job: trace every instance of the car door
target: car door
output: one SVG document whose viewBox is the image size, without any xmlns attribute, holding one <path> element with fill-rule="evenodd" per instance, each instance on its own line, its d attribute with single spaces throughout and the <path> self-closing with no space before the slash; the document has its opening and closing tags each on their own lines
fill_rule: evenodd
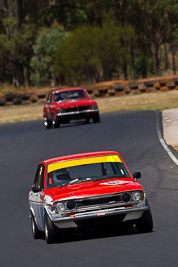
<svg viewBox="0 0 178 267">
<path fill-rule="evenodd" d="M 44 228 L 44 164 L 40 164 L 37 169 L 37 170 L 33 186 L 33 188 L 38 187 L 39 187 L 39 190 L 36 190 L 39 192 L 34 192 L 36 191 L 32 189 L 32 190 L 30 193 L 30 200 L 31 208 L 33 211 L 36 221 L 37 225 L 40 230 L 43 230 Z"/>
</svg>

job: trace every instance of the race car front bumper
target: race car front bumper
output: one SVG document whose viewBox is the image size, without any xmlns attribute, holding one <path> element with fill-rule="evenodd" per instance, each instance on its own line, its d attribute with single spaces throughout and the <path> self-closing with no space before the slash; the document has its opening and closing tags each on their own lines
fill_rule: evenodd
<svg viewBox="0 0 178 267">
<path fill-rule="evenodd" d="M 59 228 L 77 228 L 81 225 L 81 221 L 83 225 L 87 224 L 87 221 L 90 221 L 91 225 L 92 223 L 99 224 L 107 221 L 108 223 L 117 222 L 124 222 L 138 219 L 142 216 L 143 212 L 150 208 L 146 205 L 142 207 L 130 208 L 119 208 L 103 210 L 98 211 L 94 212 L 95 211 L 89 212 L 85 212 L 78 214 L 67 214 L 67 216 L 63 217 L 55 215 L 49 212 L 48 214 L 52 222 Z"/>
<path fill-rule="evenodd" d="M 88 110 L 78 111 L 69 112 L 57 113 L 56 116 L 59 117 L 59 118 L 65 116 L 63 117 L 68 116 L 76 116 L 80 115 L 84 114 L 82 115 L 90 114 L 92 115 L 94 113 L 98 113 L 99 111 L 99 109 L 93 109 L 95 110 L 89 109 Z"/>
</svg>

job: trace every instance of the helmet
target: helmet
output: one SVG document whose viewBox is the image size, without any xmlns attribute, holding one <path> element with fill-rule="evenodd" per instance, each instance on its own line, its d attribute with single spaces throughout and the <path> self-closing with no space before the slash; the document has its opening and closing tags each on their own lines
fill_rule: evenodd
<svg viewBox="0 0 178 267">
<path fill-rule="evenodd" d="M 59 169 L 53 172 L 53 179 L 54 183 L 57 183 L 62 180 L 68 180 L 70 179 L 69 170 L 68 170 L 65 168 L 61 169 Z"/>
</svg>

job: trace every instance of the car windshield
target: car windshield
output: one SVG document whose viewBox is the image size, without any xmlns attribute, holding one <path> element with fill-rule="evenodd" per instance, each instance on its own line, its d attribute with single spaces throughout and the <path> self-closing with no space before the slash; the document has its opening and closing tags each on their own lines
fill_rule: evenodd
<svg viewBox="0 0 178 267">
<path fill-rule="evenodd" d="M 126 178 L 131 177 L 129 173 L 124 164 L 125 163 L 119 162 L 101 162 L 103 163 L 98 163 L 81 165 L 73 166 L 65 168 L 59 169 L 55 169 L 55 170 L 48 173 L 47 178 L 47 188 L 60 187 L 67 185 L 79 183 L 84 182 L 90 182 L 90 181 L 94 182 L 98 180 L 106 179 L 121 178 Z"/>
<path fill-rule="evenodd" d="M 83 91 L 85 90 L 71 90 L 67 91 L 63 91 L 55 93 L 55 102 L 64 101 L 64 100 L 79 99 L 87 98 L 87 96 L 85 92 Z"/>
</svg>

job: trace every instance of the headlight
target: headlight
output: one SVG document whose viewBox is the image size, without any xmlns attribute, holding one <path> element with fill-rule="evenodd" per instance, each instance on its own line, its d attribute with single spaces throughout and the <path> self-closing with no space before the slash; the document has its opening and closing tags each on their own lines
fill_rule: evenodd
<svg viewBox="0 0 178 267">
<path fill-rule="evenodd" d="M 98 108 L 97 104 L 92 104 L 91 107 L 92 111 L 93 110 L 99 109 Z"/>
<path fill-rule="evenodd" d="M 130 202 L 131 196 L 129 193 L 124 193 L 121 198 L 123 202 L 127 203 Z"/>
<path fill-rule="evenodd" d="M 68 210 L 74 210 L 75 209 L 77 204 L 76 205 L 76 201 L 72 200 L 70 200 L 66 202 L 66 206 Z"/>
<path fill-rule="evenodd" d="M 77 204 L 75 200 L 66 200 L 68 201 L 60 202 L 59 202 L 54 205 L 55 207 L 56 213 L 61 214 L 65 214 L 67 212 L 72 211 L 76 208 Z"/>
<path fill-rule="evenodd" d="M 57 203 L 56 206 L 57 211 L 60 213 L 64 212 L 65 210 L 65 205 L 61 202 L 62 203 Z"/>
<path fill-rule="evenodd" d="M 141 191 L 135 191 L 137 192 L 133 192 L 132 195 L 132 201 L 137 202 L 139 202 L 143 200 L 143 192 Z"/>
</svg>

